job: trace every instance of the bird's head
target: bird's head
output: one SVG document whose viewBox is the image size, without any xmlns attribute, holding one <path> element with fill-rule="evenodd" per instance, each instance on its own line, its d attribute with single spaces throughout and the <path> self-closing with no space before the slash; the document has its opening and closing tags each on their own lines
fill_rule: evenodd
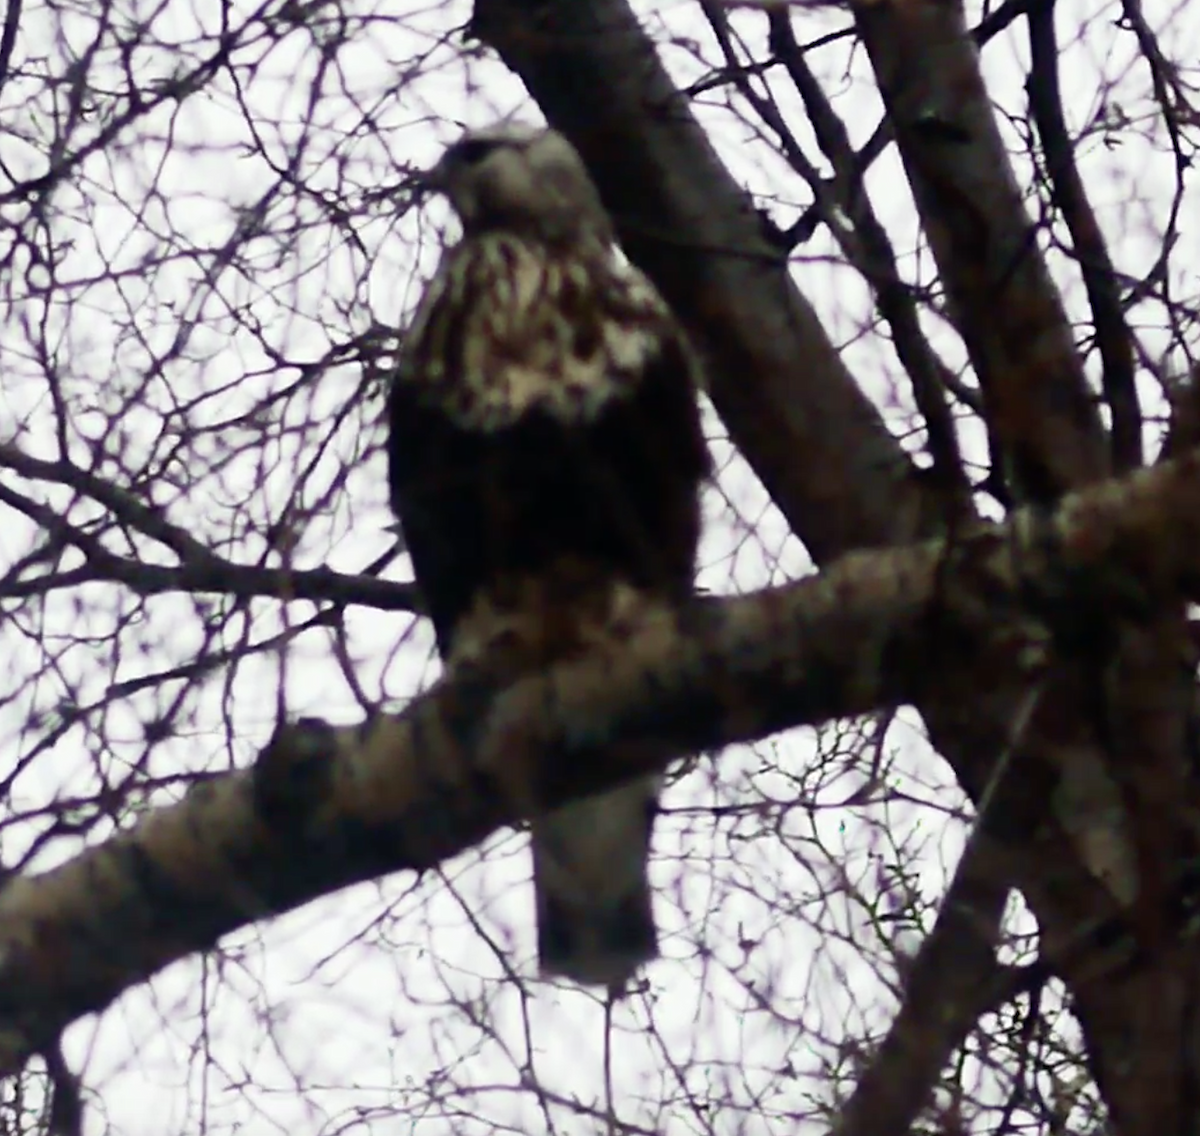
<svg viewBox="0 0 1200 1136">
<path fill-rule="evenodd" d="M 594 236 L 606 242 L 612 241 L 611 224 L 597 190 L 578 152 L 564 136 L 551 129 L 506 122 L 485 129 L 469 132 L 453 144 L 425 178 L 428 189 L 445 193 L 459 217 L 467 234 L 504 229 L 554 243 Z"/>
</svg>

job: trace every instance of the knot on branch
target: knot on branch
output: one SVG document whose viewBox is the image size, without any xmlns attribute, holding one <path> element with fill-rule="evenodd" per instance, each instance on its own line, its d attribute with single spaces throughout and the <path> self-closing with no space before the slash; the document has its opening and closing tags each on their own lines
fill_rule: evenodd
<svg viewBox="0 0 1200 1136">
<path fill-rule="evenodd" d="M 1021 602 L 1051 633 L 1056 650 L 1067 659 L 1096 661 L 1107 657 L 1116 649 L 1121 622 L 1146 625 L 1162 610 L 1162 597 L 1155 596 L 1156 587 L 1112 549 L 1106 556 L 1096 556 L 1090 546 L 1095 540 L 1087 525 L 1087 517 L 1067 508 L 1051 511 L 1033 507 L 1019 514 L 1011 530 L 1012 556 Z"/>
<path fill-rule="evenodd" d="M 255 763 L 252 782 L 255 813 L 273 834 L 298 840 L 307 831 L 314 813 L 329 795 L 334 757 L 338 748 L 338 730 L 321 719 L 303 718 L 293 723 L 281 724 Z"/>
</svg>

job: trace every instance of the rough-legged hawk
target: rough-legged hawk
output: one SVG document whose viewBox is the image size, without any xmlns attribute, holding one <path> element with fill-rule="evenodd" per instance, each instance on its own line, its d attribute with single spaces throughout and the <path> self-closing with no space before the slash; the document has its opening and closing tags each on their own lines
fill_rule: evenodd
<svg viewBox="0 0 1200 1136">
<path fill-rule="evenodd" d="M 484 654 L 520 675 L 610 638 L 639 603 L 683 600 L 691 591 L 700 525 L 699 489 L 710 468 L 696 401 L 696 365 L 684 333 L 654 286 L 615 250 L 612 224 L 578 153 L 555 131 L 508 125 L 468 135 L 451 147 L 429 178 L 447 196 L 462 221 L 463 239 L 447 251 L 403 342 L 389 394 L 391 495 L 447 668 Z M 531 824 L 541 970 L 618 989 L 658 949 L 646 865 L 660 778 L 644 779 L 540 817 Z"/>
</svg>

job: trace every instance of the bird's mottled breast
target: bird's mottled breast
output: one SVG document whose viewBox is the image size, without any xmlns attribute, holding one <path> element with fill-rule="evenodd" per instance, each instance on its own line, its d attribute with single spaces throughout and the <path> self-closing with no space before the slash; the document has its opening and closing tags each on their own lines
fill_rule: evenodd
<svg viewBox="0 0 1200 1136">
<path fill-rule="evenodd" d="M 599 242 L 554 248 L 507 233 L 466 239 L 447 254 L 417 312 L 401 349 L 395 381 L 409 384 L 462 427 L 479 430 L 503 429 L 536 408 L 568 423 L 592 420 L 610 400 L 633 392 L 646 369 L 670 341 L 682 344 L 682 335 L 667 305 L 646 277 Z"/>
</svg>

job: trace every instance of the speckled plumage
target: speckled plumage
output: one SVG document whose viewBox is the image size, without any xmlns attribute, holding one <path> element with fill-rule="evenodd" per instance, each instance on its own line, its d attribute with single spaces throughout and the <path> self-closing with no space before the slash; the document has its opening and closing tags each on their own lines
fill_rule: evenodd
<svg viewBox="0 0 1200 1136">
<path fill-rule="evenodd" d="M 697 369 L 687 338 L 654 286 L 614 249 L 608 217 L 578 155 L 558 133 L 508 127 L 466 139 L 447 154 L 436 174 L 464 223 L 464 237 L 446 253 L 405 337 L 389 392 L 391 496 L 448 668 L 485 658 L 512 674 L 544 667 L 621 633 L 622 612 L 642 602 L 680 601 L 690 593 L 700 529 L 699 488 L 710 469 L 696 402 Z M 544 971 L 617 987 L 658 950 L 645 867 L 660 780 L 651 777 L 537 818 L 531 823 L 540 963 Z"/>
<path fill-rule="evenodd" d="M 509 427 L 528 412 L 539 409 L 563 423 L 593 422 L 609 399 L 633 394 L 649 365 L 667 349 L 678 349 L 679 333 L 667 305 L 643 274 L 614 256 L 612 248 L 595 240 L 550 249 L 525 237 L 505 232 L 489 232 L 461 243 L 447 254 L 410 328 L 401 362 L 425 394 L 463 428 L 489 431 Z"/>
</svg>

